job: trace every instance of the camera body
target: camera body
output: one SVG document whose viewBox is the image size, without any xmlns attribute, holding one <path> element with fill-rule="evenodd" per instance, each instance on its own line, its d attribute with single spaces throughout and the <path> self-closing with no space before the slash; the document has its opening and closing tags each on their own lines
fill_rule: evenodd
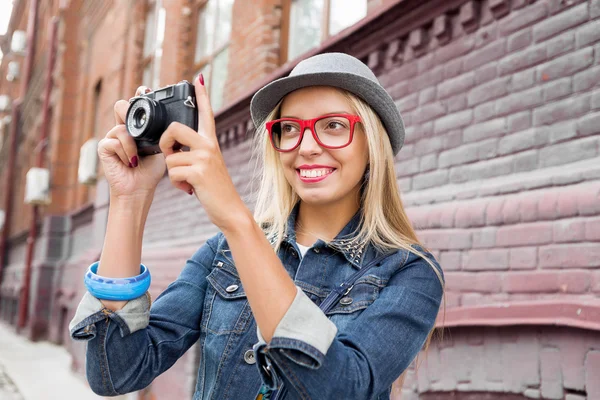
<svg viewBox="0 0 600 400">
<path fill-rule="evenodd" d="M 132 98 L 126 116 L 125 124 L 128 132 L 135 140 L 140 156 L 150 155 L 160 153 L 159 142 L 162 134 L 172 122 L 179 122 L 195 130 L 198 130 L 198 117 L 194 86 L 185 80 L 181 82 Z"/>
</svg>

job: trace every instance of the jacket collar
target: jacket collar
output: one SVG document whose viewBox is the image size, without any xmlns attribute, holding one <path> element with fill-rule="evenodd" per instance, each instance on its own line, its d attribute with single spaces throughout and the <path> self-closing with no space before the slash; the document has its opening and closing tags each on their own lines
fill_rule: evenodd
<svg viewBox="0 0 600 400">
<path fill-rule="evenodd" d="M 354 240 L 360 227 L 362 215 L 362 209 L 359 209 L 345 226 L 333 240 L 330 244 L 326 244 L 320 239 L 315 243 L 313 247 L 319 247 L 323 248 L 328 247 L 333 248 L 341 253 L 347 260 L 352 265 L 357 268 L 361 267 L 364 257 L 367 252 L 367 247 L 366 243 L 358 243 Z M 294 207 L 287 220 L 287 228 L 283 240 L 292 246 L 296 246 L 296 234 L 295 227 L 299 209 L 299 201 Z"/>
</svg>

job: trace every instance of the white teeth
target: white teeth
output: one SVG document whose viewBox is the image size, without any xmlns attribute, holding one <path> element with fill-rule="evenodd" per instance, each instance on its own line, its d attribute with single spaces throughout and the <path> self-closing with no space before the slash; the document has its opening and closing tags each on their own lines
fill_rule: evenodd
<svg viewBox="0 0 600 400">
<path fill-rule="evenodd" d="M 311 178 L 320 177 L 327 174 L 331 173 L 334 169 L 300 169 L 300 175 L 303 177 Z"/>
</svg>

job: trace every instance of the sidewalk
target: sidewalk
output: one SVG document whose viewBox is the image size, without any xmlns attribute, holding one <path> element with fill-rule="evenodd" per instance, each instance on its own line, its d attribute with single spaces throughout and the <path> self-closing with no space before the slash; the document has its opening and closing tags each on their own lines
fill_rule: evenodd
<svg viewBox="0 0 600 400">
<path fill-rule="evenodd" d="M 15 333 L 12 327 L 0 322 L 0 400 L 96 400 L 104 398 L 96 395 L 90 390 L 82 377 L 73 373 L 70 369 L 70 356 L 64 348 L 47 342 L 31 342 Z"/>
</svg>

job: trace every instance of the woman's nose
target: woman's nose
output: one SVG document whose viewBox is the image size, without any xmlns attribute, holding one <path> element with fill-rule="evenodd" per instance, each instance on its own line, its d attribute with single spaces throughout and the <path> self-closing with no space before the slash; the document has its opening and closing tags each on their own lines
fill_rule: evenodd
<svg viewBox="0 0 600 400">
<path fill-rule="evenodd" d="M 303 155 L 308 155 L 321 153 L 322 149 L 319 144 L 315 139 L 310 129 L 311 128 L 306 128 L 303 135 L 302 140 L 299 147 L 299 153 Z"/>
</svg>

